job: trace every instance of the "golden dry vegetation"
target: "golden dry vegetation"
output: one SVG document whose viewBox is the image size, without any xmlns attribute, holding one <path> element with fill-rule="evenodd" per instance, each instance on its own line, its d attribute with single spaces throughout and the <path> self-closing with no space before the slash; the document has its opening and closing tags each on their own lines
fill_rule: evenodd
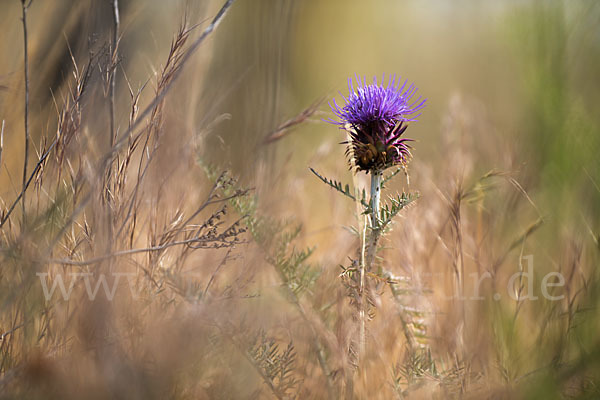
<svg viewBox="0 0 600 400">
<path fill-rule="evenodd" d="M 0 394 L 1 398 L 244 399 L 544 399 L 600 397 L 600 297 L 600 115 L 596 110 L 600 95 L 600 5 L 593 1 L 341 1 L 251 0 L 197 2 L 182 1 L 0 0 L 0 123 Z M 356 188 L 368 188 L 367 175 L 349 172 L 340 130 L 323 120 L 334 117 L 326 103 L 346 92 L 347 77 L 382 75 L 396 74 L 417 84 L 428 105 L 406 134 L 416 140 L 407 175 L 401 170 L 386 187 L 387 194 L 419 192 L 419 198 L 401 211 L 381 241 L 376 266 L 367 276 L 364 297 L 356 283 L 366 221 L 360 206 L 323 183 L 308 169 Z"/>
</svg>

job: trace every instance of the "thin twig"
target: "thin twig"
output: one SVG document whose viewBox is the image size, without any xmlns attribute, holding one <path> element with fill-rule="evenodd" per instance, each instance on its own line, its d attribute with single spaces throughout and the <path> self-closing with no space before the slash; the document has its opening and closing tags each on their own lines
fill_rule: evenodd
<svg viewBox="0 0 600 400">
<path fill-rule="evenodd" d="M 49 263 L 56 264 L 60 264 L 76 266 L 84 266 L 96 264 L 101 262 L 107 260 L 123 256 L 136 254 L 161 251 L 174 246 L 185 245 L 190 245 L 208 243 L 215 243 L 219 241 L 221 237 L 200 237 L 196 236 L 191 238 L 183 240 L 164 243 L 165 244 L 144 248 L 132 249 L 115 252 L 110 254 L 106 254 L 92 259 L 79 261 L 68 259 L 56 259 L 48 260 Z M 223 232 L 228 232 L 233 227 L 237 225 L 241 219 L 232 224 L 232 225 L 228 228 Z M 234 244 L 233 242 L 227 242 L 227 244 Z M 239 244 L 241 242 L 236 242 L 235 244 Z"/>
<path fill-rule="evenodd" d="M 23 176 L 22 183 L 22 213 L 23 229 L 25 228 L 26 218 L 25 206 L 26 200 L 25 192 L 27 184 L 27 167 L 29 155 L 29 148 L 30 136 L 28 115 L 29 117 L 29 76 L 28 43 L 27 20 L 27 11 L 33 0 L 31 0 L 26 5 L 26 0 L 21 0 L 22 6 L 22 19 L 24 43 L 24 70 L 25 92 L 24 126 L 25 139 L 24 158 Z"/>
<path fill-rule="evenodd" d="M 5 215 L 0 221 L 0 229 L 5 224 L 23 196 L 46 159 L 52 151 L 57 146 L 62 135 L 57 134 L 52 143 L 39 159 L 28 179 L 24 187 L 12 204 Z M 91 67 L 91 59 L 85 70 L 84 77 L 80 85 L 78 83 L 78 92 L 77 96 L 80 97 L 87 83 L 90 76 Z M 75 101 L 70 107 L 78 107 L 78 101 Z M 76 70 L 78 66 L 74 63 Z M 59 115 L 59 125 L 61 118 Z M 64 141 L 64 136 L 62 140 Z"/>
<path fill-rule="evenodd" d="M 181 58 L 180 63 L 181 67 L 174 72 L 171 80 L 166 84 L 161 92 L 157 94 L 153 100 L 144 110 L 135 121 L 121 136 L 115 143 L 112 149 L 105 156 L 103 160 L 103 164 L 107 162 L 126 142 L 129 136 L 138 128 L 141 123 L 154 109 L 163 99 L 173 86 L 174 83 L 179 77 L 184 69 L 182 68 L 195 53 L 199 47 L 204 41 L 216 28 L 220 23 L 228 10 L 235 0 L 227 0 L 209 25 L 195 41 Z"/>
<path fill-rule="evenodd" d="M 2 228 L 5 223 L 9 218 L 12 213 L 19 202 L 24 196 L 25 192 L 28 188 L 39 170 L 46 159 L 57 143 L 57 138 L 51 144 L 46 151 L 40 158 L 29 177 L 23 189 L 19 194 L 12 204 L 3 218 L 0 222 L 0 228 Z"/>
<path fill-rule="evenodd" d="M 226 263 L 228 261 L 231 254 L 232 248 L 229 248 L 226 254 L 216 268 L 212 274 L 204 290 L 203 298 L 204 297 L 206 297 L 210 288 L 216 277 L 216 276 L 220 270 Z"/>
<path fill-rule="evenodd" d="M 61 264 L 75 266 L 84 266 L 96 264 L 106 260 L 128 255 L 132 255 L 134 254 L 161 251 L 173 246 L 190 244 L 202 242 L 202 239 L 198 238 L 193 238 L 184 240 L 166 243 L 162 245 L 144 248 L 132 249 L 120 251 L 100 256 L 92 259 L 79 261 L 70 259 L 54 259 L 48 260 L 49 263 L 54 264 Z"/>
<path fill-rule="evenodd" d="M 119 6 L 118 0 L 114 0 L 112 5 L 114 18 L 113 25 L 112 46 L 110 72 L 110 142 L 110 146 L 113 147 L 116 133 L 115 112 L 115 107 L 116 73 L 116 64 L 118 60 L 118 48 L 120 23 Z"/>
<path fill-rule="evenodd" d="M 6 338 L 8 336 L 12 334 L 20 328 L 24 326 L 25 324 L 23 323 L 21 324 L 16 326 L 10 330 L 1 334 L 0 335 L 0 341 L 4 341 Z"/>
<path fill-rule="evenodd" d="M 319 98 L 306 108 L 294 117 L 286 121 L 280 125 L 274 130 L 267 135 L 263 140 L 261 144 L 269 144 L 279 140 L 288 134 L 291 130 L 291 129 L 304 122 L 314 114 L 318 109 L 323 102 L 324 102 L 325 98 Z"/>
<path fill-rule="evenodd" d="M 5 124 L 5 120 L 2 120 L 2 125 L 0 131 L 0 168 L 1 166 L 2 157 L 3 145 L 4 130 Z"/>
<path fill-rule="evenodd" d="M 111 50 L 109 65 L 109 82 L 110 86 L 109 99 L 110 134 L 109 143 L 111 149 L 114 145 L 116 132 L 115 109 L 116 75 L 116 71 L 118 60 L 118 40 L 120 21 L 118 0 L 113 0 L 112 4 L 114 20 L 113 26 Z M 114 163 L 110 162 L 106 176 L 106 201 L 105 206 L 107 229 L 106 251 L 110 253 L 112 250 L 114 230 L 113 224 L 112 197 L 110 194 L 113 177 L 112 167 Z"/>
<path fill-rule="evenodd" d="M 235 0 L 227 0 L 213 19 L 211 23 L 193 43 L 187 51 L 181 58 L 179 68 L 175 70 L 171 79 L 155 97 L 139 116 L 119 138 L 115 141 L 114 145 L 99 161 L 97 171 L 105 171 L 108 163 L 112 161 L 116 153 L 127 143 L 129 138 L 144 120 L 164 98 L 170 91 L 174 84 L 182 73 L 183 68 L 205 40 L 216 28 L 221 22 L 229 9 Z M 90 190 L 82 200 L 78 207 L 75 209 L 54 239 L 50 244 L 49 248 L 53 247 L 68 228 L 84 209 L 92 198 L 94 191 Z"/>
</svg>

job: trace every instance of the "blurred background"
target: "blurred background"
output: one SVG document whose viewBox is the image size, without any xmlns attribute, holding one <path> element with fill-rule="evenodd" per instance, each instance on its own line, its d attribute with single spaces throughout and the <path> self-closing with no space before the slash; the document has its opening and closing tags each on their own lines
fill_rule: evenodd
<svg viewBox="0 0 600 400">
<path fill-rule="evenodd" d="M 70 220 L 66 211 L 50 218 L 49 207 L 62 202 L 64 174 L 54 172 L 55 181 L 38 179 L 26 206 L 36 224 L 24 230 L 19 206 L 2 229 L 2 333 L 1 383 L 10 397 L 40 396 L 48 390 L 59 399 L 102 387 L 97 396 L 200 398 L 328 398 L 457 398 L 597 398 L 600 379 L 597 300 L 600 210 L 600 3 L 593 0 L 435 1 L 237 0 L 215 31 L 186 63 L 160 107 L 161 118 L 140 124 L 151 140 L 127 153 L 134 161 L 123 168 L 138 176 L 146 153 L 153 161 L 134 203 L 140 216 L 110 248 L 123 251 L 162 243 L 153 236 L 180 215 L 191 216 L 211 187 L 202 166 L 227 169 L 242 187 L 252 188 L 261 216 L 302 225 L 288 249 L 315 247 L 310 259 L 320 276 L 294 301 L 279 292 L 280 283 L 260 239 L 250 234 L 218 283 L 241 296 L 209 305 L 184 306 L 177 289 L 183 271 L 213 270 L 224 250 L 198 251 L 185 261 L 167 253 L 168 262 L 133 255 L 135 262 L 116 260 L 107 270 L 127 265 L 128 271 L 167 282 L 161 290 L 118 306 L 111 302 L 95 314 L 110 320 L 145 310 L 142 316 L 125 324 L 113 353 L 102 361 L 109 365 L 128 365 L 128 378 L 113 377 L 85 352 L 91 347 L 112 347 L 106 341 L 86 343 L 88 329 L 73 328 L 80 312 L 42 302 L 36 272 L 71 267 L 39 260 L 103 256 L 92 244 L 86 250 L 67 243 L 88 230 L 84 215 L 98 227 L 90 242 L 98 244 L 118 230 L 103 224 L 103 194 Z M 324 120 L 334 117 L 326 103 L 348 94 L 348 80 L 357 76 L 381 80 L 384 73 L 415 84 L 428 105 L 404 135 L 415 140 L 409 180 L 400 173 L 389 191 L 419 191 L 421 199 L 402 216 L 383 244 L 382 261 L 385 269 L 411 280 L 405 305 L 416 309 L 412 329 L 424 332 L 418 346 L 424 356 L 406 346 L 405 320 L 396 318 L 395 294 L 377 286 L 376 314 L 370 324 L 369 354 L 355 373 L 346 357 L 355 322 L 339 274 L 360 244 L 346 227 L 357 224 L 356 206 L 323 184 L 307 169 L 311 166 L 328 178 L 367 187 L 367 177 L 350 172 L 344 155 L 345 133 Z M 93 176 L 96 163 L 110 148 L 110 42 L 114 30 L 113 1 L 33 0 L 28 10 L 30 170 L 57 134 L 60 112 L 74 86 L 74 62 L 80 69 L 93 58 L 73 144 L 64 151 L 73 171 Z M 115 128 L 123 134 L 135 119 L 131 110 L 143 110 L 161 89 L 160 78 L 180 26 L 194 27 L 186 46 L 198 37 L 221 7 L 220 1 L 119 0 L 120 21 L 118 53 L 115 65 Z M 0 121 L 4 121 L 0 182 L 3 216 L 20 191 L 24 149 L 24 101 L 22 4 L 17 0 L 0 0 Z M 235 339 L 248 320 L 284 346 L 295 343 L 298 384 L 278 394 L 253 356 Z M 524 268 L 523 256 L 533 256 L 536 294 L 546 273 L 556 270 L 567 277 L 562 301 L 517 302 L 502 290 L 512 274 Z M 464 281 L 463 292 L 482 294 L 486 301 L 459 303 L 444 298 L 457 279 Z M 59 363 L 76 356 L 80 366 L 106 378 L 96 379 Z M 217 354 L 184 354 L 187 339 L 201 350 L 217 345 Z M 475 293 L 471 273 L 492 275 Z M 299 298 L 313 314 L 292 317 Z M 152 327 L 158 331 L 139 343 L 129 338 Z M 202 287 L 213 280 L 208 272 L 192 279 Z M 94 193 L 93 178 L 88 178 L 80 193 Z M 300 114 L 302 123 L 280 129 Z M 77 211 L 76 195 L 64 207 Z M 29 279 L 26 292 L 13 292 Z M 62 229 L 45 225 L 53 217 Z M 148 265 L 160 265 L 157 279 Z M 50 317 L 50 309 L 60 309 L 60 317 Z M 115 204 L 114 227 L 121 217 Z M 78 351 L 68 353 L 73 337 Z M 64 389 L 73 376 L 76 388 Z M 162 373 L 170 377 L 147 383 Z M 330 370 L 323 367 L 322 357 L 330 361 Z M 217 358 L 221 367 L 206 367 Z"/>
<path fill-rule="evenodd" d="M 494 168 L 527 169 L 533 185 L 546 194 L 553 213 L 580 207 L 565 207 L 565 194 L 585 192 L 598 169 L 598 114 L 593 107 L 598 91 L 598 12 L 595 2 L 511 1 L 488 3 L 465 1 L 458 4 L 438 1 L 425 5 L 418 2 L 376 2 L 367 6 L 351 2 L 241 1 L 198 57 L 193 71 L 187 71 L 182 103 L 194 98 L 194 112 L 185 112 L 186 128 L 198 131 L 223 114 L 232 116 L 217 126 L 206 147 L 217 148 L 217 141 L 225 141 L 234 168 L 248 172 L 248 160 L 239 154 L 260 143 L 266 134 L 319 98 L 342 100 L 337 91 L 347 95 L 347 79 L 357 76 L 371 78 L 394 75 L 417 85 L 420 95 L 428 99 L 428 110 L 410 130 L 419 143 L 415 158 L 430 165 L 450 155 L 440 138 L 443 119 L 454 95 L 471 104 L 490 127 L 465 139 L 484 145 L 494 141 L 494 152 L 504 164 L 492 163 L 484 157 L 475 166 L 484 171 Z M 53 111 L 45 107 L 69 77 L 72 66 L 68 46 L 80 57 L 85 57 L 91 46 L 111 34 L 112 9 L 103 3 L 56 1 L 51 4 L 39 3 L 29 11 L 30 24 L 32 109 L 47 114 L 34 120 L 33 136 L 50 131 Z M 219 6 L 208 2 L 140 2 L 120 1 L 122 20 L 121 64 L 124 72 L 116 74 L 121 85 L 126 74 L 133 86 L 140 87 L 164 60 L 172 33 L 186 12 L 190 23 L 203 23 Z M 2 96 L 7 143 L 21 142 L 15 131 L 20 121 L 22 86 L 22 32 L 19 2 L 2 1 L 5 31 L 3 35 Z M 257 150 L 255 161 L 267 160 L 277 166 L 291 157 L 292 167 L 303 169 L 319 145 L 337 143 L 344 136 L 320 120 L 331 117 L 325 104 L 319 115 L 279 145 Z M 126 120 L 127 91 L 118 92 L 118 120 Z M 594 209 L 593 189 L 580 199 L 586 207 Z M 5 162 L 21 164 L 17 157 L 6 157 Z M 329 157 L 333 166 L 339 163 L 338 157 Z M 8 170 L 2 170 L 3 183 Z"/>
</svg>

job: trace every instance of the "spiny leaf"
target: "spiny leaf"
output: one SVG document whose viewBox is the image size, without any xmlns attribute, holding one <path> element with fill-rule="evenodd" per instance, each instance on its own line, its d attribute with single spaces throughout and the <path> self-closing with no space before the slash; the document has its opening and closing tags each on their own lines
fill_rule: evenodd
<svg viewBox="0 0 600 400">
<path fill-rule="evenodd" d="M 387 226 L 400 211 L 413 202 L 419 198 L 419 193 L 408 193 L 410 194 L 404 193 L 389 198 L 390 203 L 385 203 L 381 206 L 379 216 L 379 223 L 376 229 L 383 230 Z"/>
<path fill-rule="evenodd" d="M 312 173 L 316 175 L 321 181 L 354 201 L 358 201 L 365 207 L 369 207 L 369 203 L 366 198 L 366 193 L 364 189 L 363 189 L 361 197 L 357 200 L 357 196 L 351 193 L 349 185 L 347 183 L 344 187 L 341 182 L 326 178 L 315 171 L 313 168 L 309 167 Z"/>
<path fill-rule="evenodd" d="M 403 166 L 399 167 L 393 172 L 389 175 L 383 178 L 381 183 L 381 187 L 384 188 L 386 183 L 396 176 L 399 172 L 404 171 L 406 171 L 405 167 L 401 167 Z"/>
</svg>

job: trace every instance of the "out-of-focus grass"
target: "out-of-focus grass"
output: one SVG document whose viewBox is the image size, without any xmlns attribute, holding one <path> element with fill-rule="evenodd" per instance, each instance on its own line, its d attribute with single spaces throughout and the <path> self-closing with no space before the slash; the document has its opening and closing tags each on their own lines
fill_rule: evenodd
<svg viewBox="0 0 600 400">
<path fill-rule="evenodd" d="M 600 95 L 599 6 L 594 1 L 456 2 L 261 1 L 236 1 L 224 23 L 193 58 L 163 103 L 141 127 L 142 140 L 120 150 L 109 180 L 93 168 L 107 149 L 108 114 L 105 77 L 108 60 L 103 44 L 110 36 L 112 19 L 109 2 L 34 1 L 29 11 L 32 139 L 36 147 L 54 140 L 58 116 L 75 86 L 68 42 L 80 71 L 94 49 L 93 75 L 82 99 L 72 143 L 64 147 L 64 159 L 52 153 L 28 195 L 28 226 L 20 227 L 20 208 L 0 231 L 0 384 L 6 398 L 150 398 L 284 398 L 296 394 L 300 398 L 597 398 L 600 381 L 598 287 L 600 216 L 600 115 L 596 110 Z M 366 185 L 366 179 L 346 170 L 342 132 L 321 120 L 332 116 L 325 105 L 276 141 L 265 145 L 264 138 L 322 96 L 339 98 L 348 77 L 379 75 L 386 72 L 414 81 L 429 105 L 405 135 L 416 139 L 410 182 L 401 177 L 390 188 L 417 190 L 422 194 L 416 206 L 406 211 L 383 243 L 381 267 L 399 282 L 378 286 L 366 351 L 356 370 L 352 364 L 353 312 L 338 273 L 356 253 L 359 241 L 343 226 L 356 224 L 355 207 L 319 182 L 306 167 L 340 180 Z M 116 104 L 119 133 L 126 131 L 138 89 L 140 111 L 154 98 L 158 77 L 167 64 L 168 48 L 185 11 L 194 38 L 221 5 L 131 1 L 123 1 Z M 0 50 L 0 120 L 6 120 L 0 175 L 1 212 L 5 212 L 20 190 L 23 156 L 22 137 L 23 95 L 20 3 L 2 2 Z M 48 279 L 79 272 L 92 274 L 128 273 L 135 293 L 123 279 L 113 301 L 89 300 L 81 280 L 70 298 L 45 300 L 37 273 L 48 273 Z M 506 285 L 515 272 L 527 268 L 530 254 L 534 274 L 528 278 L 538 299 L 518 302 L 510 298 Z M 566 283 L 550 292 L 563 300 L 544 300 L 540 289 L 545 274 L 560 271 Z M 212 183 L 224 168 L 230 169 L 215 190 L 221 198 L 210 198 Z M 241 217 L 247 229 L 219 237 Z M 458 286 L 467 301 L 447 298 Z M 410 347 L 407 332 L 413 331 L 420 349 Z M 218 243 L 226 248 L 205 249 L 201 243 Z M 79 203 L 91 192 L 90 201 L 79 211 Z M 225 246 L 234 236 L 241 240 L 234 247 Z M 237 197 L 221 211 L 228 195 Z M 480 286 L 473 280 L 489 273 Z M 185 240 L 202 248 L 180 246 Z M 164 249 L 127 253 L 167 245 Z M 109 250 L 119 256 L 103 258 Z M 205 201 L 213 202 L 194 214 Z"/>
<path fill-rule="evenodd" d="M 597 93 L 598 83 L 588 67 L 597 63 L 600 55 L 597 39 L 597 30 L 590 21 L 598 18 L 598 7 L 591 3 L 576 4 L 557 2 L 539 2 L 525 7 L 510 20 L 513 31 L 511 39 L 520 63 L 526 93 L 528 118 L 523 125 L 528 134 L 523 142 L 532 164 L 539 173 L 539 188 L 543 194 L 542 201 L 547 200 L 546 207 L 551 209 L 557 220 L 582 219 L 598 220 L 598 191 L 595 187 L 600 169 L 597 153 L 600 143 L 598 128 L 600 120 L 592 105 L 598 100 L 591 92 Z M 582 209 L 592 214 L 581 214 Z"/>
</svg>

